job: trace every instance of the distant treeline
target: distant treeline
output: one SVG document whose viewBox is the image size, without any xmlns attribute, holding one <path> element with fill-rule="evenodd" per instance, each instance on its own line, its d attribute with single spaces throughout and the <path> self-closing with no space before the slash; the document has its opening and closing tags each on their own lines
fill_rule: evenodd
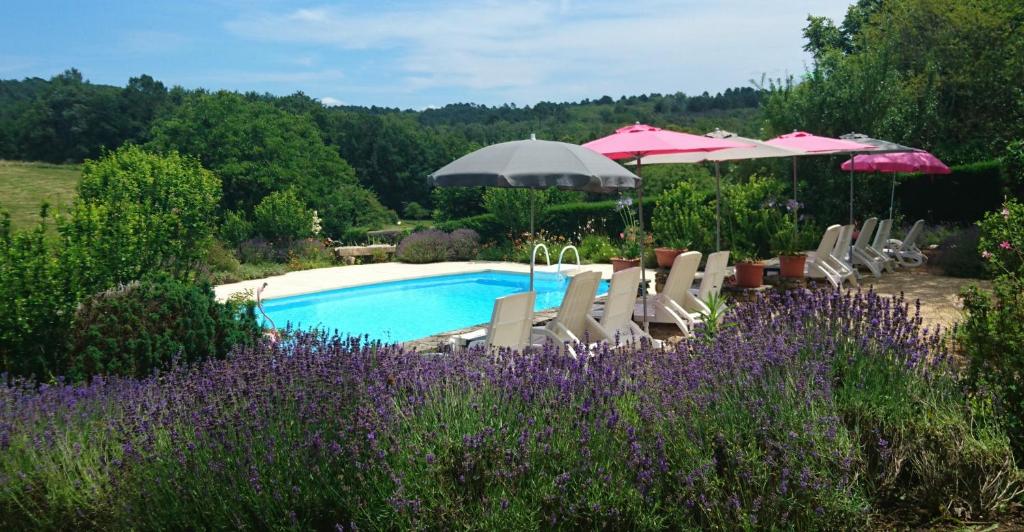
<svg viewBox="0 0 1024 532">
<path fill-rule="evenodd" d="M 423 176 L 454 158 L 485 144 L 528 137 L 533 132 L 541 138 L 581 142 L 611 133 L 617 126 L 642 121 L 700 131 L 721 127 L 753 134 L 758 125 L 758 107 L 764 91 L 750 87 L 729 89 L 721 93 L 690 96 L 681 93 L 597 98 L 570 103 L 543 102 L 522 108 L 513 104 L 494 106 L 460 103 L 419 111 L 392 108 L 347 106 L 327 107 L 302 92 L 283 97 L 249 92 L 239 96 L 245 103 L 220 93 L 171 87 L 147 75 L 131 78 L 125 88 L 89 83 L 77 69 L 71 69 L 49 79 L 0 80 L 0 158 L 55 162 L 76 162 L 95 157 L 126 142 L 152 144 L 158 132 L 176 131 L 177 137 L 156 143 L 160 146 L 181 149 L 209 162 L 202 143 L 179 135 L 203 136 L 203 130 L 212 130 L 216 125 L 203 123 L 205 117 L 187 110 L 203 99 L 223 100 L 212 105 L 229 116 L 235 106 L 244 105 L 257 116 L 251 105 L 284 111 L 314 125 L 320 138 L 353 168 L 359 183 L 375 192 L 385 206 L 399 211 L 411 201 L 428 206 L 432 199 Z M 197 120 L 195 127 L 182 127 L 182 119 Z"/>
</svg>

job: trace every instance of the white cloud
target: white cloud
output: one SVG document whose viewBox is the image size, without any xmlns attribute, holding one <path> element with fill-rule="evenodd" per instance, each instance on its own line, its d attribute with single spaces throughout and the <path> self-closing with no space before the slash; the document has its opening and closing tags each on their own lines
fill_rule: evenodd
<svg viewBox="0 0 1024 532">
<path fill-rule="evenodd" d="M 445 1 L 394 7 L 380 3 L 363 10 L 328 5 L 277 13 L 264 12 L 244 15 L 226 24 L 229 31 L 252 40 L 313 45 L 329 45 L 373 56 L 380 69 L 399 71 L 405 89 L 412 92 L 451 87 L 498 94 L 504 98 L 526 103 L 591 96 L 675 91 L 718 90 L 746 83 L 762 73 L 800 73 L 805 60 L 800 32 L 808 13 L 841 17 L 849 0 L 778 2 L 758 0 L 732 0 L 715 4 L 695 1 L 639 0 L 628 2 L 527 1 L 514 3 L 493 1 L 462 2 Z"/>
<path fill-rule="evenodd" d="M 325 97 L 319 98 L 319 100 L 324 106 L 329 107 L 339 106 L 344 105 L 344 102 L 338 99 L 329 96 Z"/>
</svg>

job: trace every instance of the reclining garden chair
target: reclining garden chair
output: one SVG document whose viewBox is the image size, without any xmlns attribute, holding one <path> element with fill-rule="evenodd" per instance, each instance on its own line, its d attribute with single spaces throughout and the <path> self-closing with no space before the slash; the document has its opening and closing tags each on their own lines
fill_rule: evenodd
<svg viewBox="0 0 1024 532">
<path fill-rule="evenodd" d="M 692 251 L 676 256 L 667 279 L 661 291 L 648 299 L 647 310 L 647 321 L 655 323 L 673 323 L 686 335 L 690 335 L 694 325 L 700 321 L 710 309 L 690 291 L 700 262 L 702 253 L 696 251 Z M 634 319 L 643 319 L 643 305 L 638 302 L 634 309 Z"/>
<path fill-rule="evenodd" d="M 869 244 L 878 222 L 877 217 L 871 217 L 866 220 L 851 251 L 851 257 L 854 265 L 860 265 L 869 269 L 876 278 L 880 277 L 882 272 L 886 267 L 887 258 L 884 256 L 876 254 Z"/>
<path fill-rule="evenodd" d="M 885 260 L 885 268 L 889 271 L 895 271 L 896 260 L 887 253 L 887 246 L 893 222 L 893 219 L 886 219 L 879 222 L 877 231 L 872 242 L 871 249 L 873 254 L 882 258 Z"/>
<path fill-rule="evenodd" d="M 530 291 L 506 296 L 496 299 L 493 308 L 491 321 L 488 327 L 484 338 L 470 342 L 469 347 L 485 346 L 488 351 L 492 351 L 496 349 L 510 349 L 515 351 L 522 352 L 530 345 L 531 331 L 534 316 L 535 292 Z"/>
<path fill-rule="evenodd" d="M 888 246 L 890 254 L 896 259 L 901 266 L 908 267 L 917 267 L 923 265 L 928 259 L 919 248 L 916 243 L 923 229 L 924 224 L 924 220 L 917 220 L 908 232 L 906 236 L 903 240 L 893 239 L 888 240 Z"/>
<path fill-rule="evenodd" d="M 832 225 L 826 229 L 816 251 L 808 254 L 805 270 L 805 274 L 811 279 L 827 279 L 835 288 L 841 288 L 844 282 L 848 281 L 855 286 L 858 285 L 855 272 L 842 261 L 836 258 L 833 254 L 842 226 L 838 225 Z"/>
<path fill-rule="evenodd" d="M 641 272 L 639 267 L 633 267 L 614 273 L 611 280 L 607 298 L 603 307 L 600 318 L 594 327 L 593 339 L 606 341 L 611 345 L 615 347 L 641 339 L 647 339 L 655 346 L 661 346 L 660 342 L 655 340 L 633 321 L 635 301 L 641 278 Z"/>
<path fill-rule="evenodd" d="M 584 342 L 588 330 L 595 330 L 597 323 L 590 314 L 601 279 L 601 273 L 594 271 L 586 271 L 574 275 L 571 279 L 555 318 L 543 326 L 532 328 L 531 343 L 538 346 L 546 341 L 564 344 L 568 354 L 575 358 L 577 354 L 575 346 Z"/>
</svg>

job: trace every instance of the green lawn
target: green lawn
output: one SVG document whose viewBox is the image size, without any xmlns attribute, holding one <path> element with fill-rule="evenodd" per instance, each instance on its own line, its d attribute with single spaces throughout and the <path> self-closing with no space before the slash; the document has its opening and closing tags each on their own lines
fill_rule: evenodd
<svg viewBox="0 0 1024 532">
<path fill-rule="evenodd" d="M 61 165 L 0 160 L 0 208 L 10 212 L 14 229 L 23 229 L 31 226 L 38 218 L 40 206 L 44 202 L 48 202 L 52 208 L 64 207 L 68 205 L 74 196 L 76 186 L 81 174 L 81 165 Z"/>
</svg>

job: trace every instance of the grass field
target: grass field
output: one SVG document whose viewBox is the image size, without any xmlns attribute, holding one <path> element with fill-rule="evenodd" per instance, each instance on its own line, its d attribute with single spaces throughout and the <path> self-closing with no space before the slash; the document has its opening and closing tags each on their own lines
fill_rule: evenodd
<svg viewBox="0 0 1024 532">
<path fill-rule="evenodd" d="M 43 202 L 48 202 L 52 208 L 64 207 L 69 204 L 74 195 L 76 186 L 80 177 L 81 169 L 80 165 L 61 165 L 0 160 L 0 208 L 10 212 L 14 229 L 23 229 L 31 226 L 38 218 L 40 206 Z"/>
</svg>

